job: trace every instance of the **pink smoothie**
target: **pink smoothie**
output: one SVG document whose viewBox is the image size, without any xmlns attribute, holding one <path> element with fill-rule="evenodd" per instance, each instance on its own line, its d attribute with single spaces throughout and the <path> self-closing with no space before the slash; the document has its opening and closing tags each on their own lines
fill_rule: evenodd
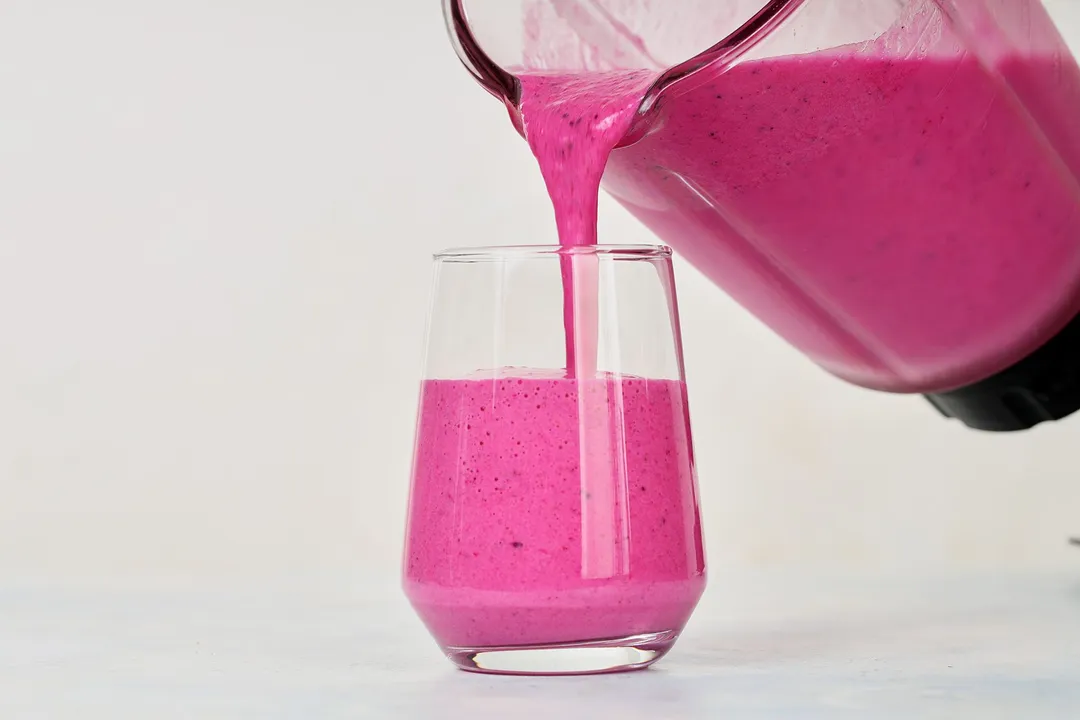
<svg viewBox="0 0 1080 720">
<path fill-rule="evenodd" d="M 405 563 L 405 591 L 421 617 L 442 647 L 475 648 L 574 642 L 682 630 L 703 591 L 705 576 L 685 387 L 681 382 L 632 378 L 570 379 L 559 374 L 534 372 L 488 379 L 426 381 L 422 390 Z M 590 428 L 581 431 L 581 407 L 589 407 Z"/>
<path fill-rule="evenodd" d="M 571 76 L 529 75 L 522 76 L 522 121 L 551 193 L 562 241 L 571 244 L 595 239 L 597 179 L 602 168 L 605 189 L 727 292 L 826 369 L 853 382 L 880 389 L 907 392 L 940 391 L 980 380 L 1025 357 L 1080 312 L 1080 72 L 1068 57 L 1003 55 L 992 73 L 969 54 L 898 58 L 840 48 L 826 53 L 748 61 L 680 93 L 678 86 L 662 95 L 642 140 L 614 150 L 632 120 L 649 78 L 638 73 Z M 568 307 L 577 297 L 578 316 L 589 317 L 578 277 L 567 281 Z"/>
<path fill-rule="evenodd" d="M 597 244 L 597 208 L 600 183 L 611 151 L 626 134 L 640 100 L 651 81 L 649 74 L 624 72 L 577 76 L 535 74 L 523 76 L 520 109 L 525 136 L 538 162 L 552 201 L 560 245 L 569 248 Z M 564 292 L 564 323 L 566 331 L 566 369 L 571 376 L 592 377 L 596 369 L 598 315 L 597 278 L 598 270 L 594 256 L 566 254 L 560 260 Z"/>
<path fill-rule="evenodd" d="M 943 390 L 982 379 L 1025 357 L 1080 312 L 1080 143 L 1080 78 L 1074 65 L 1049 58 L 1005 57 L 1000 76 L 986 72 L 973 57 L 891 59 L 850 53 L 782 58 L 743 64 L 686 94 L 667 96 L 655 120 L 656 131 L 638 143 L 612 153 L 604 185 L 627 208 L 735 298 L 826 369 L 855 383 L 893 391 Z"/>
</svg>

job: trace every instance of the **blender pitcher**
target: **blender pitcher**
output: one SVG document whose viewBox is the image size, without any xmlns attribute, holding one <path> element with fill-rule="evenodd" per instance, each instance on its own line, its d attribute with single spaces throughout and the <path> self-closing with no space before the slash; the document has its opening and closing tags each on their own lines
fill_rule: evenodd
<svg viewBox="0 0 1080 720">
<path fill-rule="evenodd" d="M 940 411 L 977 429 L 1001 431 L 1024 429 L 1080 410 L 1080 71 L 1040 0 L 555 0 L 446 0 L 445 11 L 456 50 L 467 68 L 487 90 L 505 102 L 520 133 L 518 74 L 525 72 L 579 73 L 650 70 L 655 77 L 628 132 L 609 159 L 602 184 L 606 191 L 736 300 L 823 368 L 849 382 L 883 391 L 925 394 Z"/>
</svg>

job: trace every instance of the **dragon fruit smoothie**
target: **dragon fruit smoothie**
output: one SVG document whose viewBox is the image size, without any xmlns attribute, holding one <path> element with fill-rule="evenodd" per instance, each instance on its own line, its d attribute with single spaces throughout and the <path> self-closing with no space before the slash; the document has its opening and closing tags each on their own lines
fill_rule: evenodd
<svg viewBox="0 0 1080 720">
<path fill-rule="evenodd" d="M 990 68 L 944 35 L 933 55 L 891 56 L 889 42 L 905 47 L 902 25 L 870 46 L 747 61 L 695 82 L 693 89 L 666 91 L 646 122 L 648 132 L 631 144 L 619 147 L 654 76 L 647 73 L 526 74 L 521 77 L 521 123 L 548 185 L 563 245 L 594 242 L 599 178 L 612 196 L 743 305 L 827 370 L 859 385 L 899 392 L 938 392 L 978 381 L 1024 358 L 1080 312 L 1080 147 L 1070 126 L 1080 114 L 1080 70 L 1053 52 L 1000 54 Z M 589 350 L 589 274 L 581 269 L 565 278 L 568 343 Z M 586 331 L 569 332 L 575 316 Z"/>
<path fill-rule="evenodd" d="M 639 101 L 652 80 L 652 74 L 640 72 L 611 72 L 585 75 L 527 74 L 521 77 L 521 117 L 524 134 L 537 160 L 551 200 L 560 244 L 569 248 L 597 244 L 597 207 L 601 180 L 611 151 L 625 135 L 635 115 Z M 566 334 L 566 368 L 571 376 L 591 377 L 596 369 L 598 308 L 597 303 L 597 268 L 593 257 L 567 254 L 561 260 L 564 295 L 564 323 Z"/>
<path fill-rule="evenodd" d="M 1051 56 L 1003 57 L 996 75 L 971 56 L 894 58 L 838 52 L 746 62 L 684 94 L 664 97 L 651 134 L 611 154 L 604 186 L 620 202 L 744 306 L 828 370 L 852 382 L 879 389 L 904 392 L 941 391 L 981 380 L 1022 359 L 1062 328 L 1080 309 L 1080 151 L 1066 126 L 1080 116 L 1080 75 Z"/>
<path fill-rule="evenodd" d="M 449 651 L 629 640 L 630 645 L 662 655 L 674 643 L 704 591 L 705 570 L 684 382 L 613 375 L 597 371 L 598 261 L 592 254 L 561 255 L 567 366 L 556 370 L 501 370 L 486 378 L 426 380 L 421 395 L 405 564 L 405 592 L 436 640 Z M 537 75 L 522 79 L 523 126 L 551 194 L 561 244 L 568 248 L 595 244 L 598 193 L 607 157 L 629 127 L 646 80 L 645 76 L 610 74 L 604 82 L 619 92 L 601 99 L 590 94 L 591 83 L 576 86 L 574 78 Z"/>
<path fill-rule="evenodd" d="M 423 385 L 405 563 L 405 591 L 421 618 L 443 648 L 482 648 L 551 645 L 656 633 L 678 635 L 703 592 L 705 577 L 685 388 L 683 382 L 622 377 L 570 378 L 560 373 L 517 373 L 523 375 L 464 380 L 428 380 Z M 589 504 L 599 502 L 582 485 L 580 406 L 593 406 L 591 417 L 608 420 L 602 444 L 594 432 L 586 450 L 613 459 L 603 480 L 616 502 L 602 502 L 613 532 L 600 544 L 588 521 Z M 588 571 L 598 552 L 611 560 L 602 574 Z"/>
<path fill-rule="evenodd" d="M 828 370 L 869 387 L 908 392 L 944 389 L 980 379 L 1023 357 L 1072 318 L 1080 306 L 1080 148 L 1063 146 L 1051 117 L 1037 117 L 1033 80 L 1053 77 L 1053 58 L 1004 57 L 995 75 L 969 55 L 894 58 L 842 50 L 743 62 L 683 93 L 664 96 L 650 119 L 650 131 L 632 144 L 618 148 L 653 77 L 643 73 L 527 74 L 521 77 L 521 125 L 539 164 L 553 203 L 561 245 L 594 244 L 600 180 L 613 196 L 744 305 Z M 596 372 L 597 270 L 588 255 L 562 257 L 567 368 L 545 372 L 501 371 L 486 378 L 427 380 L 421 398 L 405 566 L 407 596 L 444 649 L 559 644 L 681 630 L 703 591 L 704 570 L 684 385 L 679 381 L 610 376 Z M 1061 73 L 1060 101 L 1080 112 L 1080 81 Z"/>
</svg>

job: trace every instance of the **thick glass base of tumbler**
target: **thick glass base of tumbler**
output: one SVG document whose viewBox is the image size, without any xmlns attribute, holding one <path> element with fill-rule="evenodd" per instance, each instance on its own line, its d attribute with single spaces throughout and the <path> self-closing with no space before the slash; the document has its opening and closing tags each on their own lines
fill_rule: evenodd
<svg viewBox="0 0 1080 720">
<path fill-rule="evenodd" d="M 678 638 L 678 631 L 665 631 L 619 638 L 545 645 L 473 648 L 457 647 L 444 647 L 447 657 L 461 669 L 471 672 L 491 674 L 540 676 L 549 675 L 585 675 L 623 672 L 645 669 L 659 660 L 668 653 Z"/>
</svg>

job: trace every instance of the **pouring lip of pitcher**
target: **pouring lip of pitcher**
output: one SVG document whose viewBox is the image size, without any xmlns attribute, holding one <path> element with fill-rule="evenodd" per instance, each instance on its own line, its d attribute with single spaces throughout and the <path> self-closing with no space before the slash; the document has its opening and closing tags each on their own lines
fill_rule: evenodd
<svg viewBox="0 0 1080 720">
<path fill-rule="evenodd" d="M 763 0 L 763 7 L 742 25 L 719 42 L 689 59 L 673 66 L 659 74 L 644 96 L 637 114 L 638 119 L 631 127 L 621 145 L 629 144 L 642 135 L 640 119 L 648 114 L 664 91 L 707 67 L 722 68 L 732 63 L 762 40 L 791 16 L 807 0 Z M 443 0 L 443 12 L 451 42 L 460 61 L 479 83 L 490 93 L 504 102 L 510 111 L 516 128 L 524 134 L 518 111 L 520 99 L 520 83 L 515 75 L 499 65 L 486 54 L 471 32 L 463 0 Z"/>
<path fill-rule="evenodd" d="M 638 111 L 639 118 L 648 113 L 655 104 L 661 93 L 685 79 L 708 67 L 725 68 L 746 53 L 787 20 L 807 0 L 768 0 L 761 9 L 741 26 L 719 42 L 689 59 L 670 68 L 659 75 L 645 95 Z"/>
<path fill-rule="evenodd" d="M 493 61 L 480 46 L 471 32 L 466 12 L 463 4 L 464 0 L 443 0 L 443 13 L 452 45 L 460 61 L 473 76 L 488 92 L 507 103 L 516 106 L 520 96 L 520 87 L 516 77 Z"/>
</svg>

